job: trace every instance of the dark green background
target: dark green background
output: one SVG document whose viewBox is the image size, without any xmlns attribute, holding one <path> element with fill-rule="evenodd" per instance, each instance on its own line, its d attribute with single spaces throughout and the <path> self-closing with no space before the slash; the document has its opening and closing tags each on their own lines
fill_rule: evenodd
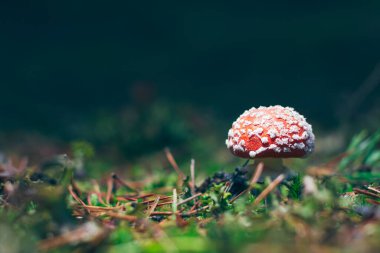
<svg viewBox="0 0 380 253">
<path fill-rule="evenodd" d="M 61 117 L 84 116 L 89 112 L 102 108 L 113 110 L 134 102 L 130 93 L 143 82 L 145 87 L 152 87 L 157 97 L 175 102 L 182 102 L 210 108 L 229 121 L 235 118 L 244 110 L 252 106 L 278 104 L 293 106 L 313 121 L 318 121 L 326 127 L 333 127 L 340 122 L 339 109 L 349 100 L 350 96 L 369 75 L 380 58 L 380 1 L 248 1 L 244 3 L 233 1 L 150 1 L 82 1 L 78 0 L 56 1 L 32 1 L 2 0 L 0 4 L 0 80 L 1 88 L 0 111 L 0 129 L 31 128 L 39 130 L 54 129 Z M 355 114 L 365 112 L 375 106 L 380 91 L 378 87 L 361 103 Z"/>
</svg>

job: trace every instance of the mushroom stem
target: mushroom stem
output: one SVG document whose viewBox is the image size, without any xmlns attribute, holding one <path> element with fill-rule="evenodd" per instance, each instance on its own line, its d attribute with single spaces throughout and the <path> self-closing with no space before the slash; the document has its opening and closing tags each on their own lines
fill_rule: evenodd
<svg viewBox="0 0 380 253">
<path fill-rule="evenodd" d="M 262 175 L 262 177 L 270 176 L 272 178 L 276 177 L 280 174 L 285 173 L 283 174 L 287 174 L 288 170 L 288 169 L 285 165 L 284 167 L 283 160 L 280 158 L 256 158 L 255 160 L 254 158 L 254 162 L 253 166 L 254 168 L 258 166 L 258 164 L 262 162 L 264 165 L 264 169 Z"/>
</svg>

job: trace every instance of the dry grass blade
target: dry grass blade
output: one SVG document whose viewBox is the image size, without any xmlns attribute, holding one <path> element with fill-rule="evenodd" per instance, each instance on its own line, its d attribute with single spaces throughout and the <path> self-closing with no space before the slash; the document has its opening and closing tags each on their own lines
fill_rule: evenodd
<svg viewBox="0 0 380 253">
<path fill-rule="evenodd" d="M 255 173 L 253 177 L 250 182 L 250 187 L 252 187 L 252 185 L 258 181 L 261 175 L 264 168 L 264 164 L 262 162 L 257 165 Z"/>
<path fill-rule="evenodd" d="M 376 198 L 380 198 L 380 196 L 377 194 L 361 189 L 357 188 L 352 189 L 354 190 L 354 192 L 366 195 L 372 197 Z"/>
<path fill-rule="evenodd" d="M 163 206 L 166 205 L 170 205 L 174 202 L 171 201 L 167 201 L 169 202 L 162 202 L 157 205 L 157 207 Z"/>
<path fill-rule="evenodd" d="M 152 212 L 151 215 L 151 216 L 154 215 L 172 215 L 173 213 L 174 212 L 166 211 L 154 211 L 156 212 Z"/>
<path fill-rule="evenodd" d="M 104 205 L 108 205 L 103 201 L 102 194 L 101 192 L 89 192 L 87 196 L 87 199 L 88 205 L 91 205 L 91 195 L 94 194 L 96 195 L 99 202 L 100 203 Z"/>
<path fill-rule="evenodd" d="M 190 211 L 186 213 L 182 214 L 182 216 L 190 216 L 196 214 L 201 211 L 208 209 L 210 207 L 207 205 L 205 206 L 204 206 L 198 209 L 191 211 Z"/>
<path fill-rule="evenodd" d="M 110 204 L 110 201 L 112 193 L 113 186 L 114 182 L 112 178 L 113 177 L 111 177 L 107 179 L 107 187 L 106 202 L 108 204 Z"/>
<path fill-rule="evenodd" d="M 86 207 L 88 206 L 76 195 L 76 194 L 73 190 L 73 189 L 72 185 L 69 185 L 68 188 L 68 190 L 72 197 L 83 206 Z"/>
<path fill-rule="evenodd" d="M 189 212 L 185 213 L 181 213 L 178 215 L 181 215 L 183 217 L 194 215 L 201 211 L 205 210 L 205 209 L 209 208 L 208 204 L 207 206 L 204 206 L 195 210 L 190 210 Z M 176 214 L 175 212 L 165 211 L 156 211 L 151 213 L 151 217 L 153 215 L 162 215 L 167 216 L 171 215 Z"/>
<path fill-rule="evenodd" d="M 191 177 L 191 185 L 190 183 L 191 193 L 193 195 L 195 195 L 195 160 L 193 159 L 191 159 L 190 169 Z"/>
<path fill-rule="evenodd" d="M 374 205 L 380 205 L 380 201 L 376 201 L 372 199 L 366 199 L 366 203 L 367 202 Z"/>
<path fill-rule="evenodd" d="M 155 193 L 145 193 L 147 194 L 143 194 L 135 197 L 137 199 L 145 198 L 150 197 L 156 195 Z"/>
<path fill-rule="evenodd" d="M 262 173 L 264 166 L 264 165 L 261 161 L 257 166 L 255 172 L 250 181 L 249 185 L 247 189 L 241 192 L 230 201 L 230 203 L 233 203 L 237 199 L 243 195 L 247 192 L 249 192 L 252 188 L 254 184 L 258 181 Z"/>
<path fill-rule="evenodd" d="M 106 214 L 110 217 L 121 220 L 127 220 L 125 221 L 135 222 L 138 218 L 135 216 L 131 215 L 127 215 L 114 212 L 107 212 Z"/>
<path fill-rule="evenodd" d="M 179 169 L 179 167 L 176 162 L 172 154 L 168 148 L 165 148 L 165 152 L 167 159 L 174 169 L 178 175 L 178 178 L 179 176 L 180 180 L 183 180 L 185 177 L 184 173 Z"/>
<path fill-rule="evenodd" d="M 233 184 L 233 182 L 227 181 L 225 184 L 224 192 L 226 193 L 229 192 Z"/>
<path fill-rule="evenodd" d="M 132 197 L 127 197 L 119 196 L 114 197 L 117 199 L 115 200 L 122 201 L 137 201 L 137 199 Z"/>
<path fill-rule="evenodd" d="M 117 177 L 119 176 L 113 173 L 112 176 L 113 180 L 123 186 L 137 193 L 138 193 L 138 190 L 134 188 L 131 184 L 125 181 L 120 179 L 121 178 Z"/>
<path fill-rule="evenodd" d="M 177 190 L 175 189 L 173 189 L 173 196 L 172 201 L 173 201 L 172 205 L 172 209 L 174 214 L 177 213 Z"/>
<path fill-rule="evenodd" d="M 85 208 L 86 212 L 91 215 L 94 213 L 101 212 L 112 211 L 123 210 L 124 208 L 124 206 L 106 207 L 95 206 L 87 205 L 79 198 L 73 190 L 72 186 L 70 184 L 68 187 L 68 190 L 70 194 L 77 202 L 81 204 L 83 208 Z"/>
<path fill-rule="evenodd" d="M 160 201 L 165 200 L 171 199 L 173 197 L 171 196 L 165 196 L 161 197 L 160 195 Z M 151 203 L 155 201 L 155 199 L 151 200 L 147 200 L 140 203 L 144 204 L 148 204 Z"/>
<path fill-rule="evenodd" d="M 268 185 L 259 195 L 255 200 L 253 204 L 253 205 L 257 205 L 258 204 L 279 184 L 283 181 L 285 177 L 284 174 L 280 174 L 277 178 Z"/>
<path fill-rule="evenodd" d="M 194 211 L 200 204 L 199 200 L 198 202 L 197 200 L 194 205 L 191 207 L 190 211 Z"/>
<path fill-rule="evenodd" d="M 123 210 L 126 209 L 122 206 L 108 207 L 92 206 L 87 206 L 89 205 L 85 206 L 86 209 L 90 211 L 112 211 Z"/>
<path fill-rule="evenodd" d="M 376 192 L 376 193 L 380 194 L 380 190 L 376 188 L 369 186 L 367 188 L 372 191 Z"/>
<path fill-rule="evenodd" d="M 74 192 L 75 192 L 80 195 L 82 194 L 82 192 L 79 187 L 75 181 L 75 179 L 74 181 L 72 177 L 71 182 L 71 184 Z"/>
<path fill-rule="evenodd" d="M 147 213 L 147 217 L 149 217 L 151 214 L 156 208 L 160 199 L 159 195 L 155 200 L 153 204 L 150 209 L 149 209 Z"/>
<path fill-rule="evenodd" d="M 188 202 L 188 201 L 192 201 L 191 200 L 196 198 L 202 195 L 201 193 L 198 193 L 194 195 L 178 203 L 177 206 L 181 205 Z"/>
</svg>

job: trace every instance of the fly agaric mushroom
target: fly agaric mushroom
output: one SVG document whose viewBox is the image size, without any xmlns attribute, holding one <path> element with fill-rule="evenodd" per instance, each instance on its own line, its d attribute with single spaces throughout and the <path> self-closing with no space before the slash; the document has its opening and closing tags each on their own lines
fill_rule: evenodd
<svg viewBox="0 0 380 253">
<path fill-rule="evenodd" d="M 256 160 L 262 158 L 283 158 L 304 157 L 311 153 L 314 149 L 314 136 L 311 125 L 307 123 L 304 117 L 290 107 L 284 107 L 278 105 L 274 106 L 254 108 L 247 110 L 233 123 L 231 128 L 228 133 L 228 137 L 226 144 L 229 150 L 236 156 L 244 158 L 255 158 Z M 279 162 L 282 168 L 282 162 L 281 159 L 275 159 Z M 268 159 L 264 162 L 268 168 Z M 273 165 L 273 161 L 269 163 Z"/>
</svg>

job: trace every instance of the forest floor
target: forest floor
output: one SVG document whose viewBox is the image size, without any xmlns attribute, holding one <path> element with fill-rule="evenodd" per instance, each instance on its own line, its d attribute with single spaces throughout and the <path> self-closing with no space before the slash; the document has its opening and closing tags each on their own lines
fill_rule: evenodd
<svg viewBox="0 0 380 253">
<path fill-rule="evenodd" d="M 132 166 L 127 170 L 121 166 L 109 171 L 107 163 L 96 155 L 92 146 L 86 142 L 76 142 L 71 145 L 69 155 L 59 155 L 40 162 L 39 165 L 29 164 L 27 159 L 14 156 L 2 157 L 0 165 L 0 252 L 255 252 L 380 252 L 380 151 L 380 132 L 369 134 L 364 131 L 352 137 L 345 151 L 322 163 L 311 163 L 305 159 L 301 164 L 285 163 L 289 171 L 278 175 L 266 176 L 265 163 L 255 164 L 241 160 L 241 166 L 219 168 L 220 164 L 213 164 L 212 159 L 205 164 L 189 158 L 187 162 L 177 164 L 174 150 L 166 149 L 159 153 L 160 159 L 154 161 L 150 167 Z M 98 170 L 102 173 L 87 173 Z"/>
</svg>

